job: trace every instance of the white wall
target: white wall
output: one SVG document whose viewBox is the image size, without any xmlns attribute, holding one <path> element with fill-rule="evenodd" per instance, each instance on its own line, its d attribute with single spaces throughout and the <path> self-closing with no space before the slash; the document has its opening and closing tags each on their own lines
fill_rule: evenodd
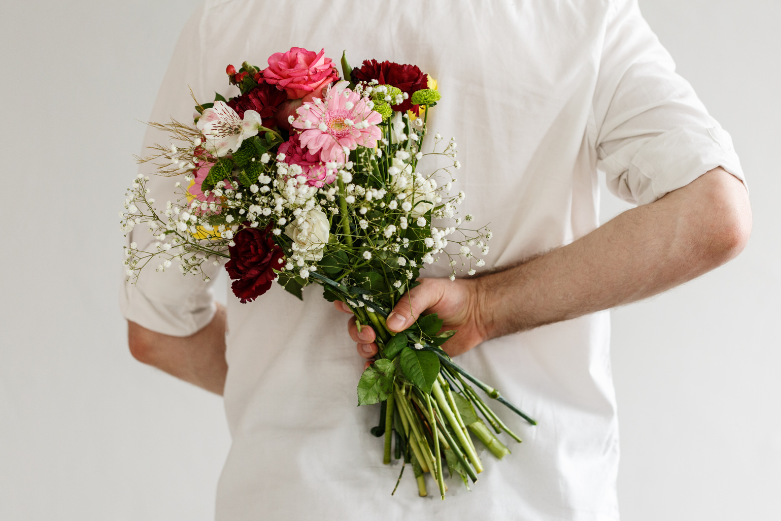
<svg viewBox="0 0 781 521">
<path fill-rule="evenodd" d="M 616 310 L 613 315 L 613 369 L 618 395 L 622 448 L 619 494 L 623 518 L 629 521 L 690 521 L 777 520 L 781 515 L 781 377 L 781 334 L 778 327 L 781 314 L 781 207 L 777 200 L 781 185 L 777 155 L 781 142 L 781 31 L 781 3 L 771 0 L 639 0 L 645 16 L 678 64 L 678 71 L 691 82 L 710 112 L 731 134 L 748 178 L 754 216 L 753 234 L 747 250 L 734 262 L 693 282 L 651 300 Z M 608 194 L 602 207 L 606 216 L 614 214 L 620 207 Z"/>
<path fill-rule="evenodd" d="M 0 75 L 2 175 L 4 198 L 0 211 L 4 234 L 0 250 L 0 521 L 205 521 L 213 518 L 214 490 L 229 442 L 221 400 L 135 362 L 128 353 L 117 294 L 122 256 L 117 214 L 125 188 L 137 169 L 131 154 L 139 152 L 145 126 L 138 121 L 147 119 L 178 34 L 197 2 L 193 0 L 75 1 L 3 1 L 0 10 Z"/>
<path fill-rule="evenodd" d="M 0 137 L 3 189 L 10 194 L 0 207 L 0 219 L 6 233 L 0 252 L 0 497 L 0 519 L 6 521 L 207 520 L 212 518 L 214 488 L 229 442 L 220 400 L 133 361 L 126 350 L 124 324 L 116 305 L 121 243 L 116 214 L 126 185 L 136 169 L 130 154 L 138 151 L 144 127 L 135 120 L 147 117 L 179 31 L 197 1 L 42 1 L 4 2 L 0 9 L 0 99 L 4 101 Z M 781 140 L 778 124 L 781 75 L 779 64 L 781 4 L 758 0 L 640 0 L 647 17 L 715 117 L 731 132 L 750 180 L 755 219 L 754 234 L 747 251 L 731 265 L 651 301 L 619 309 L 614 315 L 614 369 L 620 408 L 623 450 L 620 490 L 623 516 L 627 521 L 773 519 L 781 509 L 780 419 L 778 415 L 781 381 L 773 374 L 781 359 L 776 317 L 781 315 L 781 207 L 773 199 L 781 186 L 773 153 Z M 603 213 L 610 217 L 625 208 L 606 194 Z"/>
</svg>

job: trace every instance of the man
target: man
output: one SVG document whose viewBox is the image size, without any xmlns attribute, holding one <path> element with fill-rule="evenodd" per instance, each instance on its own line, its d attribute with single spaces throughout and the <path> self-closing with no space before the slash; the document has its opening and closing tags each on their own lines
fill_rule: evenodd
<svg viewBox="0 0 781 521">
<path fill-rule="evenodd" d="M 394 498 L 389 496 L 399 468 L 380 465 L 382 444 L 367 433 L 379 415 L 373 407 L 355 407 L 355 387 L 362 368 L 345 347 L 345 337 L 334 310 L 321 301 L 318 288 L 309 288 L 302 303 L 276 287 L 253 304 L 242 305 L 231 297 L 226 311 L 215 306 L 207 284 L 174 272 L 144 273 L 137 286 L 123 285 L 122 308 L 129 321 L 129 344 L 136 358 L 213 392 L 223 394 L 233 443 L 218 489 L 217 520 L 283 519 L 429 519 L 618 520 L 615 483 L 618 461 L 618 441 L 609 352 L 609 308 L 659 293 L 717 267 L 737 255 L 749 239 L 751 216 L 742 171 L 728 134 L 708 114 L 646 24 L 633 0 L 490 2 L 249 2 L 208 0 L 185 27 L 151 118 L 187 120 L 192 110 L 185 86 L 190 85 L 200 99 L 207 99 L 215 89 L 227 94 L 223 66 L 245 59 L 254 62 L 294 46 L 325 51 L 333 59 L 345 48 L 354 62 L 368 57 L 415 64 L 438 80 L 443 99 L 429 116 L 429 131 L 456 136 L 462 167 L 456 188 L 468 193 L 463 209 L 495 232 L 483 277 L 449 282 L 445 266 L 428 267 L 426 280 L 397 306 L 387 325 L 400 332 L 422 313 L 437 312 L 457 334 L 444 346 L 465 368 L 494 385 L 540 422 L 532 428 L 502 410 L 497 411 L 528 441 L 501 462 L 485 456 L 485 471 L 471 493 L 452 480 L 446 502 L 418 499 L 414 480 L 405 476 Z M 597 168 L 604 171 L 612 193 L 640 205 L 598 228 Z M 370 328 L 359 333 L 351 320 L 347 330 L 365 359 L 377 354 Z M 169 180 L 153 187 L 157 200 L 166 200 Z M 151 238 L 136 230 L 130 239 L 141 244 Z M 149 133 L 147 145 L 161 138 Z"/>
</svg>

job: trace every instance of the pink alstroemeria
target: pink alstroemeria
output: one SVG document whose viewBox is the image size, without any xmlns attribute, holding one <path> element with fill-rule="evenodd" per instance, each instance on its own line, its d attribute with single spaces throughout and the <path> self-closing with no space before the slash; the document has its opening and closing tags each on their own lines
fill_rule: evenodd
<svg viewBox="0 0 781 521">
<path fill-rule="evenodd" d="M 262 124 L 260 115 L 255 110 L 245 110 L 243 121 L 235 111 L 224 102 L 216 101 L 213 107 L 205 109 L 196 126 L 204 135 L 204 147 L 211 153 L 218 157 L 224 156 L 229 152 L 236 152 L 244 140 L 257 134 Z"/>
<path fill-rule="evenodd" d="M 316 99 L 314 103 L 305 103 L 297 110 L 299 117 L 293 121 L 292 126 L 301 130 L 300 141 L 301 145 L 308 148 L 312 153 L 319 153 L 321 161 L 343 163 L 347 161 L 346 151 L 355 150 L 358 145 L 373 149 L 382 135 L 381 131 L 377 126 L 382 120 L 382 116 L 371 108 L 370 101 L 347 88 L 348 82 L 343 81 L 338 83 L 327 92 L 324 100 Z"/>
</svg>

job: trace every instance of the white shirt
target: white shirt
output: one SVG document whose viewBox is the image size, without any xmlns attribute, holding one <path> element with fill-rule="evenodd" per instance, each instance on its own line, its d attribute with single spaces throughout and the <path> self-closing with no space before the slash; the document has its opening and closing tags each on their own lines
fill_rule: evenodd
<svg viewBox="0 0 781 521">
<path fill-rule="evenodd" d="M 486 268 L 504 266 L 579 238 L 598 227 L 598 169 L 605 171 L 611 192 L 628 201 L 645 205 L 720 165 L 740 179 L 744 178 L 728 134 L 711 118 L 687 82 L 674 73 L 674 64 L 631 0 L 419 1 L 380 2 L 335 0 L 309 2 L 210 0 L 192 17 L 181 35 L 150 120 L 192 121 L 188 84 L 200 101 L 211 101 L 214 91 L 235 96 L 236 89 L 227 85 L 225 66 L 247 60 L 263 68 L 267 56 L 297 46 L 325 53 L 337 63 L 344 48 L 353 67 L 370 58 L 415 64 L 438 80 L 442 99 L 429 118 L 430 132 L 456 138 L 462 166 L 455 189 L 467 192 L 462 212 L 474 214 L 476 223 L 489 223 L 494 233 Z M 368 434 L 379 418 L 378 406 L 357 408 L 356 385 L 363 367 L 346 332 L 346 319 L 322 299 L 319 287 L 309 287 L 302 303 L 277 286 L 252 304 L 241 305 L 231 294 L 228 306 L 228 374 L 224 398 L 233 444 L 218 487 L 217 519 L 221 521 L 326 519 L 331 520 L 618 520 L 615 484 L 619 455 L 616 409 L 609 354 L 609 313 L 604 312 L 488 341 L 456 360 L 540 421 L 533 428 L 496 403 L 495 410 L 525 441 L 520 445 L 505 439 L 513 454 L 500 462 L 484 451 L 485 471 L 469 493 L 457 479 L 450 480 L 447 500 L 418 498 L 411 469 L 407 469 L 395 497 L 390 496 L 401 466 L 382 465 L 382 441 Z M 121 300 L 124 316 L 150 329 L 172 335 L 190 335 L 208 323 L 215 312 L 211 291 L 199 278 L 148 269 L 137 286 L 123 285 Z M 171 198 L 171 179 L 157 179 L 152 188 L 157 202 Z M 151 237 L 139 226 L 128 240 L 146 243 Z M 426 276 L 445 276 L 448 270 L 436 265 L 426 269 Z M 166 139 L 150 130 L 146 144 Z"/>
</svg>

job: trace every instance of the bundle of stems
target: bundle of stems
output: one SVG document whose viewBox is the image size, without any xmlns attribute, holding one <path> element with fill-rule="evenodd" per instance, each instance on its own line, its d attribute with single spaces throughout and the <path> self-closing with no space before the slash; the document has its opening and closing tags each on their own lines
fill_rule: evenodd
<svg viewBox="0 0 781 521">
<path fill-rule="evenodd" d="M 440 370 L 429 394 L 401 378 L 394 379 L 392 390 L 382 405 L 379 429 L 372 431 L 384 437 L 383 464 L 390 464 L 393 459 L 404 460 L 397 485 L 407 463 L 412 464 L 421 497 L 428 495 L 424 475 L 428 472 L 436 483 L 441 497 L 445 499 L 444 469 L 447 465 L 449 475 L 459 474 L 468 488 L 470 480 L 476 483 L 483 466 L 470 432 L 499 460 L 510 453 L 510 449 L 495 436 L 503 431 L 520 444 L 521 438 L 509 428 L 478 394 L 470 383 L 479 388 L 489 397 L 505 405 L 534 426 L 537 422 L 503 398 L 499 392 L 481 381 L 453 362 L 447 354 L 438 347 L 425 343 L 423 349 L 436 353 L 440 361 Z M 385 323 L 387 312 L 375 303 L 366 301 L 340 284 L 317 273 L 313 273 L 320 283 L 344 292 L 344 301 L 352 310 L 359 324 L 372 325 L 375 329 L 380 358 L 387 342 L 394 336 Z M 349 302 L 362 302 L 364 306 L 351 306 Z M 485 421 L 491 426 L 494 432 L 488 428 Z"/>
</svg>

